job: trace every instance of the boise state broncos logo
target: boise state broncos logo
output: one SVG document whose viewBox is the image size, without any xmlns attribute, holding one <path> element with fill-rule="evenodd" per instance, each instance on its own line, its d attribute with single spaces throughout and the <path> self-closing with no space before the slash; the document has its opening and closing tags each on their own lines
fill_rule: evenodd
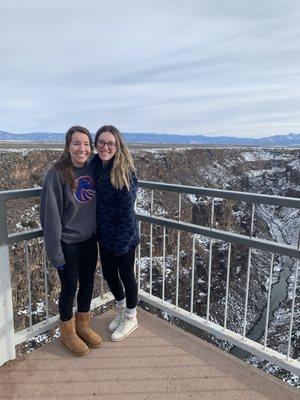
<svg viewBox="0 0 300 400">
<path fill-rule="evenodd" d="M 76 179 L 76 185 L 77 183 L 76 189 L 74 193 L 74 196 L 78 202 L 83 203 L 84 203 L 88 202 L 94 198 L 96 192 L 95 187 L 94 180 L 89 176 L 82 176 Z"/>
</svg>

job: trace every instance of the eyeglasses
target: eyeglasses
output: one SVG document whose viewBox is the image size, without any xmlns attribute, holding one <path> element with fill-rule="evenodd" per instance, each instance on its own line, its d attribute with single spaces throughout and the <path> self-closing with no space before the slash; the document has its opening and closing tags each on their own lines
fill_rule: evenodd
<svg viewBox="0 0 300 400">
<path fill-rule="evenodd" d="M 105 141 L 100 139 L 99 141 L 98 139 L 97 146 L 102 148 L 103 147 L 106 145 L 108 146 L 108 148 L 112 149 L 116 147 L 117 147 L 116 143 L 112 141 Z"/>
</svg>

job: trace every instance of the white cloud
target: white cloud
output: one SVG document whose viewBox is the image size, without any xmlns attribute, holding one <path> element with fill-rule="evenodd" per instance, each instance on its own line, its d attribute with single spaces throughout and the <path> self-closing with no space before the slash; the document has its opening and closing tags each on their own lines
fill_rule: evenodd
<svg viewBox="0 0 300 400">
<path fill-rule="evenodd" d="M 105 122 L 113 123 L 123 131 L 189 133 L 244 136 L 263 136 L 300 130 L 300 78 L 299 27 L 300 5 L 299 1 L 231 1 L 169 0 L 87 1 L 29 0 L 22 2 L 12 0 L 1 5 L 1 42 L 0 47 L 1 61 L 0 74 L 1 102 L 0 106 L 1 124 L 0 129 L 15 132 L 42 131 L 65 131 L 69 126 L 79 122 L 94 131 Z"/>
</svg>

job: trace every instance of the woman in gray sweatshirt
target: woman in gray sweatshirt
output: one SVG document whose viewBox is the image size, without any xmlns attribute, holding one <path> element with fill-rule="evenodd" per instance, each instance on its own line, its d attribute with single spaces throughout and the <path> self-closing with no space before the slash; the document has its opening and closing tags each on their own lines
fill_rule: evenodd
<svg viewBox="0 0 300 400">
<path fill-rule="evenodd" d="M 77 356 L 86 355 L 89 351 L 89 347 L 96 348 L 101 345 L 101 337 L 90 328 L 90 310 L 94 281 L 94 276 L 97 260 L 97 244 L 95 236 L 96 210 L 95 186 L 93 178 L 93 172 L 88 160 L 92 152 L 92 139 L 88 130 L 80 126 L 73 126 L 68 131 L 65 138 L 65 148 L 60 158 L 47 173 L 44 180 L 41 197 L 40 210 L 40 217 L 44 235 L 46 253 L 51 264 L 57 269 L 61 284 L 61 291 L 59 299 L 59 310 L 61 322 L 61 341 L 68 351 Z M 73 314 L 73 303 L 78 284 L 79 288 L 77 298 L 77 310 L 74 321 Z"/>
</svg>

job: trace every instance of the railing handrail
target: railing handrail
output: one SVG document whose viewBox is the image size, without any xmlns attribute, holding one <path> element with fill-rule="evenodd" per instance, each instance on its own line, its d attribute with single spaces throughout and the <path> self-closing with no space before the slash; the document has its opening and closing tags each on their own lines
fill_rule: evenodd
<svg viewBox="0 0 300 400">
<path fill-rule="evenodd" d="M 246 201 L 252 203 L 269 204 L 273 205 L 300 209 L 300 199 L 291 197 L 277 196 L 273 195 L 259 194 L 248 192 L 242 192 L 229 190 L 217 189 L 213 189 L 201 187 L 197 187 L 177 184 L 170 184 L 148 181 L 139 181 L 139 187 L 147 189 L 154 189 L 162 191 L 170 191 L 172 192 L 189 194 L 200 195 L 208 197 L 220 198 L 236 200 L 241 201 Z"/>
<path fill-rule="evenodd" d="M 20 189 L 4 191 L 0 191 L 0 200 L 4 201 L 9 200 L 22 198 L 26 198 L 38 196 L 41 194 L 41 188 L 29 188 L 25 189 Z"/>
<path fill-rule="evenodd" d="M 233 243 L 236 243 L 254 248 L 285 255 L 291 257 L 300 258 L 300 250 L 295 246 L 257 238 L 250 238 L 244 235 L 233 233 L 228 233 L 228 232 L 216 229 L 212 229 L 194 224 L 179 222 L 175 220 L 141 214 L 137 213 L 137 217 L 139 221 L 148 222 L 157 225 L 191 233 L 201 235 L 220 240 Z M 41 228 L 33 229 L 27 231 L 17 232 L 8 234 L 8 244 L 14 244 L 25 240 L 29 240 L 43 236 L 43 232 Z"/>
<path fill-rule="evenodd" d="M 184 185 L 176 184 L 170 184 L 148 181 L 142 180 L 138 182 L 140 188 L 149 189 L 154 189 L 162 191 L 199 195 L 210 197 L 229 199 L 241 201 L 247 201 L 251 203 L 269 204 L 273 205 L 300 209 L 300 198 L 288 197 L 253 193 L 251 192 L 243 192 L 219 189 L 214 189 Z M 15 199 L 29 197 L 39 196 L 41 192 L 41 188 L 30 188 L 28 189 L 24 189 L 4 191 L 0 191 L 0 199 L 2 200 Z"/>
</svg>

